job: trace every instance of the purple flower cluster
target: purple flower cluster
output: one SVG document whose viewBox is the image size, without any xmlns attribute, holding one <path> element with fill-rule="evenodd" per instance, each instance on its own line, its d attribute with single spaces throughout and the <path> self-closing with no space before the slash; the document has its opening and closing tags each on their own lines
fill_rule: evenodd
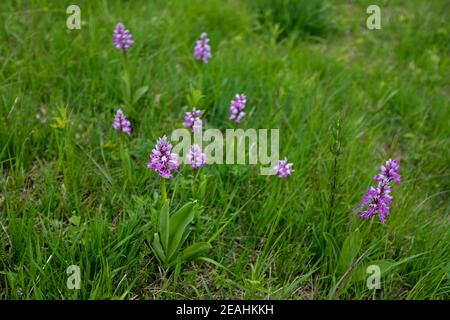
<svg viewBox="0 0 450 320">
<path fill-rule="evenodd" d="M 179 169 L 179 160 L 178 155 L 172 152 L 172 146 L 168 141 L 167 136 L 159 138 L 155 147 L 150 154 L 150 162 L 148 162 L 148 168 L 158 173 L 162 178 L 167 179 L 175 177 L 174 172 Z M 114 47 L 118 50 L 123 50 L 125 54 L 135 44 L 131 33 L 125 27 L 123 23 L 118 23 L 113 33 L 113 41 Z M 229 109 L 229 119 L 239 124 L 245 115 L 244 111 L 247 101 L 247 97 L 243 94 L 236 94 Z M 202 33 L 197 41 L 194 50 L 194 55 L 197 60 L 201 60 L 205 65 L 212 56 L 208 37 L 206 33 Z M 202 111 L 195 108 L 190 112 L 186 112 L 184 118 L 183 126 L 190 129 L 193 132 L 201 132 L 203 126 L 202 115 Z M 187 159 L 192 169 L 203 168 L 206 164 L 207 158 L 198 145 L 193 145 L 187 155 Z M 124 114 L 122 110 L 119 109 L 114 117 L 113 128 L 121 132 L 131 135 L 131 124 Z M 292 168 L 293 164 L 287 162 L 287 157 L 283 160 L 280 160 L 278 165 L 274 168 L 278 177 L 283 178 L 289 177 L 294 171 Z M 386 165 L 378 178 L 383 180 L 385 175 L 391 175 L 392 170 L 390 166 Z M 397 177 L 393 174 L 392 179 L 397 182 Z"/>
<path fill-rule="evenodd" d="M 192 168 L 192 169 L 196 169 L 204 167 L 206 164 L 207 158 L 206 156 L 198 145 L 194 144 L 189 152 L 187 156 L 187 160 L 188 160 Z"/>
<path fill-rule="evenodd" d="M 375 181 L 380 182 L 384 180 L 384 181 L 391 182 L 395 182 L 396 184 L 400 184 L 401 180 L 400 181 L 400 176 L 398 172 L 399 168 L 399 161 L 390 159 L 386 162 L 385 166 L 381 166 L 380 170 L 380 174 L 374 177 Z"/>
<path fill-rule="evenodd" d="M 114 47 L 118 50 L 122 49 L 125 53 L 127 53 L 129 48 L 131 48 L 134 44 L 134 40 L 132 39 L 132 35 L 125 27 L 122 23 L 118 23 L 113 33 L 113 41 Z"/>
<path fill-rule="evenodd" d="M 371 218 L 372 216 L 377 215 L 383 224 L 385 223 L 386 219 L 390 212 L 390 206 L 392 202 L 390 182 L 398 184 L 400 183 L 399 164 L 397 160 L 389 159 L 384 166 L 381 166 L 379 175 L 375 176 L 374 179 L 378 184 L 376 188 L 370 187 L 363 198 L 359 208 L 359 217 L 367 220 Z"/>
<path fill-rule="evenodd" d="M 148 164 L 148 168 L 158 173 L 162 178 L 167 179 L 175 177 L 172 172 L 177 170 L 179 166 L 179 162 L 178 155 L 172 152 L 172 145 L 168 141 L 166 136 L 162 136 L 164 137 L 158 139 L 155 149 L 153 149 L 150 155 L 151 160 Z"/>
<path fill-rule="evenodd" d="M 247 101 L 247 97 L 243 94 L 237 94 L 233 100 L 232 100 L 229 112 L 230 113 L 229 120 L 235 120 L 239 124 L 242 118 L 245 114 L 244 109 L 246 105 Z"/>
<path fill-rule="evenodd" d="M 290 175 L 296 170 L 292 169 L 293 163 L 289 163 L 286 161 L 288 161 L 286 157 L 284 160 L 279 160 L 279 163 L 275 168 L 276 175 L 280 178 L 286 178 L 290 176 Z"/>
<path fill-rule="evenodd" d="M 200 117 L 202 115 L 202 111 L 198 110 L 195 108 L 190 112 L 186 112 L 185 115 L 183 125 L 184 127 L 189 128 L 194 132 L 200 132 L 202 128 L 203 123 Z"/>
<path fill-rule="evenodd" d="M 208 43 L 209 41 L 207 34 L 203 32 L 200 36 L 200 39 L 196 41 L 196 45 L 194 49 L 194 53 L 195 59 L 200 60 L 202 60 L 205 65 L 212 56 L 211 49 Z"/>
<path fill-rule="evenodd" d="M 119 109 L 116 114 L 114 120 L 113 124 L 113 128 L 119 131 L 119 132 L 123 132 L 129 135 L 131 134 L 131 124 L 130 122 L 126 117 L 121 109 Z"/>
</svg>

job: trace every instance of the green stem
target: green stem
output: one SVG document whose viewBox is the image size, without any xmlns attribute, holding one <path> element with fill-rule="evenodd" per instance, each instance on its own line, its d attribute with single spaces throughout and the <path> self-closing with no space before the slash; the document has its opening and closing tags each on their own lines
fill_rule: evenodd
<svg viewBox="0 0 450 320">
<path fill-rule="evenodd" d="M 129 72 L 128 63 L 128 56 L 126 52 L 124 52 L 124 73 L 125 81 L 126 89 L 125 87 L 126 92 L 125 93 L 126 99 L 126 103 L 128 106 L 131 102 L 131 89 Z"/>
<path fill-rule="evenodd" d="M 197 196 L 198 190 L 198 188 L 199 184 L 197 182 L 199 174 L 200 169 L 196 169 L 193 177 L 192 186 L 193 197 Z"/>
<path fill-rule="evenodd" d="M 193 182 L 196 183 L 199 175 L 200 169 L 197 169 L 194 176 Z"/>
<path fill-rule="evenodd" d="M 167 197 L 166 184 L 164 179 L 162 179 L 161 186 L 161 191 L 162 195 L 163 203 L 166 203 L 167 201 Z"/>
<path fill-rule="evenodd" d="M 128 61 L 127 54 L 124 50 L 124 54 L 125 66 L 126 70 L 128 67 Z"/>
</svg>

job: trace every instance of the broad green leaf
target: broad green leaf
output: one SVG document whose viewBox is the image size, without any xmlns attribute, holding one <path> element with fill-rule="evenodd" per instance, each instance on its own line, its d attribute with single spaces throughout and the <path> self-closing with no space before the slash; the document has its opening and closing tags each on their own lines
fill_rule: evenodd
<svg viewBox="0 0 450 320">
<path fill-rule="evenodd" d="M 356 257 L 360 249 L 362 241 L 361 234 L 358 229 L 347 236 L 341 249 L 338 264 L 338 270 L 342 273 L 346 271 L 349 268 Z"/>
<path fill-rule="evenodd" d="M 366 281 L 366 280 L 370 275 L 371 274 L 367 273 L 367 269 L 370 265 L 374 265 L 379 267 L 381 272 L 381 276 L 384 276 L 389 272 L 393 271 L 395 266 L 395 261 L 391 260 L 375 260 L 373 261 L 367 262 L 358 267 L 357 269 L 353 271 L 352 276 L 352 282 L 355 281 Z"/>
<path fill-rule="evenodd" d="M 126 103 L 130 102 L 131 94 L 131 90 L 129 78 L 127 73 L 122 76 L 123 83 L 124 89 L 123 87 L 124 93 L 124 101 L 128 102 Z"/>
<path fill-rule="evenodd" d="M 193 208 L 195 204 L 194 202 L 189 202 L 191 203 L 186 204 L 175 213 L 173 215 L 170 219 L 170 235 L 169 242 L 168 259 L 170 260 L 173 254 L 175 254 L 177 250 L 181 244 L 181 240 L 185 231 L 186 227 L 191 223 L 194 217 L 194 212 Z"/>
<path fill-rule="evenodd" d="M 170 237 L 173 237 L 176 232 L 184 223 L 187 217 L 188 217 L 192 214 L 192 219 L 188 222 L 192 222 L 193 216 L 194 211 L 192 210 L 195 204 L 195 202 L 188 202 L 174 213 L 171 215 L 170 220 Z"/>
<path fill-rule="evenodd" d="M 200 90 L 192 89 L 189 95 L 187 97 L 188 103 L 191 108 L 196 107 L 198 107 L 200 100 L 204 97 L 201 91 Z"/>
<path fill-rule="evenodd" d="M 132 102 L 133 102 L 133 104 L 137 103 L 144 94 L 148 91 L 149 87 L 148 86 L 144 86 L 140 88 L 134 93 L 134 94 Z"/>
<path fill-rule="evenodd" d="M 152 242 L 152 247 L 156 255 L 161 262 L 165 263 L 166 258 L 162 247 L 160 241 L 159 235 L 156 232 L 154 235 L 154 238 Z"/>
<path fill-rule="evenodd" d="M 180 242 L 180 247 L 181 245 L 181 244 L 185 243 L 185 242 L 189 236 L 189 235 L 191 231 L 188 227 L 183 234 L 183 236 Z"/>
<path fill-rule="evenodd" d="M 204 251 L 211 249 L 212 246 L 207 242 L 199 242 L 194 244 L 193 244 L 184 250 L 183 249 L 182 256 L 182 260 L 188 260 L 195 256 L 196 255 Z"/>
<path fill-rule="evenodd" d="M 392 272 L 396 272 L 397 267 L 408 262 L 413 260 L 421 256 L 425 255 L 429 253 L 429 251 L 421 253 L 404 258 L 399 261 L 389 260 L 376 260 L 368 262 L 358 268 L 354 272 L 354 280 L 361 281 L 365 280 L 370 275 L 366 273 L 367 267 L 371 265 L 375 265 L 379 267 L 381 272 L 381 275 L 384 276 Z"/>
<path fill-rule="evenodd" d="M 166 253 L 168 251 L 169 245 L 170 226 L 169 209 L 169 203 L 166 201 L 163 205 L 160 212 L 160 232 L 161 242 L 163 247 Z"/>
<path fill-rule="evenodd" d="M 78 226 L 80 225 L 81 217 L 76 215 L 75 215 L 71 217 L 70 216 L 69 220 L 73 225 Z"/>
<path fill-rule="evenodd" d="M 69 122 L 69 118 L 67 114 L 67 110 L 66 108 L 61 106 L 62 107 L 58 107 L 58 116 L 57 116 L 53 118 L 54 122 L 51 125 L 52 128 L 59 129 L 64 129 L 68 123 Z"/>
<path fill-rule="evenodd" d="M 198 196 L 202 199 L 204 198 L 206 193 L 207 187 L 207 180 L 202 180 L 199 185 L 198 190 Z"/>
</svg>

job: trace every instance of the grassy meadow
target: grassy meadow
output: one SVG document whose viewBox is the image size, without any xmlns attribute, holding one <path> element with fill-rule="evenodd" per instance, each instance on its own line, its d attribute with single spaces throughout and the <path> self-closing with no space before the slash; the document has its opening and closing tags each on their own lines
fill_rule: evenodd
<svg viewBox="0 0 450 320">
<path fill-rule="evenodd" d="M 340 0 L 295 1 L 291 0 L 89 1 L 9 0 L 0 3 L 0 299 L 450 299 L 450 120 L 449 95 L 450 46 L 449 1 L 391 0 Z M 211 247 L 192 259 L 179 258 L 170 267 L 159 261 L 152 244 L 161 224 L 162 191 L 160 177 L 146 166 L 157 139 L 182 126 L 184 114 L 196 104 L 204 113 L 205 128 L 280 129 L 280 158 L 288 157 L 296 172 L 286 179 L 259 174 L 259 165 L 209 165 L 195 172 L 187 165 L 181 166 L 176 178 L 166 180 L 171 212 L 195 199 L 195 214 L 185 230 L 183 248 L 200 241 Z M 358 205 L 380 168 L 390 158 L 399 160 L 402 183 L 393 187 L 391 212 L 384 225 L 376 216 L 367 221 L 358 218 Z M 135 41 L 125 60 L 123 53 L 115 49 L 111 40 L 116 23 L 123 22 Z M 237 92 L 248 96 L 245 116 L 239 125 L 228 120 L 229 104 Z M 205 64 L 194 59 L 193 49 L 202 31 L 208 33 L 213 57 Z M 130 137 L 114 130 L 111 124 L 119 107 L 133 124 Z M 66 29 L 66 7 L 75 3 L 81 8 L 81 30 Z M 380 5 L 382 30 L 368 30 L 366 8 L 371 4 Z M 366 268 L 372 264 L 381 267 L 381 289 L 368 289 Z M 73 291 L 66 286 L 69 265 L 80 267 L 81 288 Z"/>
</svg>

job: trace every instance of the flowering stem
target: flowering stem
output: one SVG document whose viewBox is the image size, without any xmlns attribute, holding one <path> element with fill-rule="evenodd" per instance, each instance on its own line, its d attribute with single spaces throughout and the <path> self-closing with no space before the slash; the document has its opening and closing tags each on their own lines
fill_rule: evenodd
<svg viewBox="0 0 450 320">
<path fill-rule="evenodd" d="M 167 201 L 167 197 L 166 184 L 164 179 L 162 179 L 161 182 L 161 191 L 162 195 L 163 203 L 166 203 Z"/>
<path fill-rule="evenodd" d="M 194 174 L 192 183 L 192 187 L 193 195 L 196 196 L 198 192 L 198 187 L 197 180 L 199 175 L 199 171 L 201 170 L 197 169 Z"/>
<path fill-rule="evenodd" d="M 194 177 L 194 183 L 198 182 L 197 181 L 197 179 L 199 175 L 200 170 L 196 170 Z"/>
<path fill-rule="evenodd" d="M 127 70 L 128 66 L 128 60 L 127 53 L 128 52 L 124 51 L 124 55 L 125 67 Z"/>
<path fill-rule="evenodd" d="M 130 158 L 126 144 L 124 139 L 126 139 L 123 134 L 122 136 L 121 134 L 119 142 L 120 146 L 119 147 L 120 153 L 120 157 L 122 164 L 122 168 L 124 172 L 124 174 L 127 180 L 131 183 L 132 181 L 132 172 Z M 127 185 L 129 184 L 125 184 L 125 186 Z"/>
<path fill-rule="evenodd" d="M 124 51 L 124 73 L 125 89 L 125 93 L 126 103 L 129 104 L 131 103 L 131 92 L 130 81 L 128 63 L 128 56 L 126 51 Z"/>
</svg>

